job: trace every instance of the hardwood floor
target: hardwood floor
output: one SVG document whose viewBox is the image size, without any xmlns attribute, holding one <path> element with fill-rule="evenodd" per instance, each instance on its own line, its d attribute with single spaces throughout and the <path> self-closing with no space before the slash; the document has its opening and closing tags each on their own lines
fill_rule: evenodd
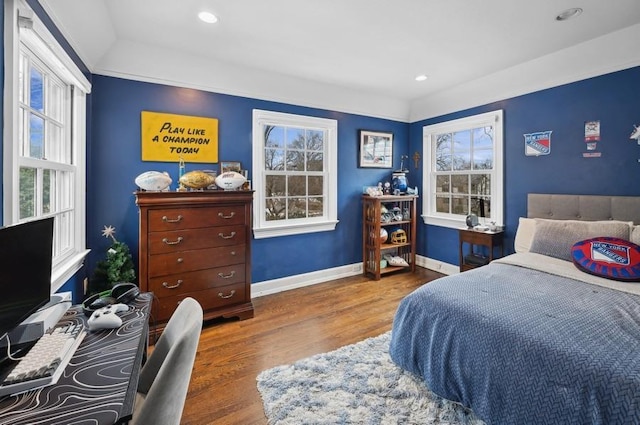
<svg viewBox="0 0 640 425">
<path fill-rule="evenodd" d="M 220 321 L 206 324 L 202 333 L 182 420 L 182 424 L 223 424 L 266 425 L 261 398 L 256 387 L 256 377 L 261 371 L 278 365 L 287 364 L 314 354 L 326 352 L 390 330 L 397 305 L 403 297 L 426 282 L 443 275 L 417 266 L 417 273 L 398 273 L 385 276 L 379 282 L 357 276 L 253 299 L 256 317 L 242 321 Z"/>
</svg>

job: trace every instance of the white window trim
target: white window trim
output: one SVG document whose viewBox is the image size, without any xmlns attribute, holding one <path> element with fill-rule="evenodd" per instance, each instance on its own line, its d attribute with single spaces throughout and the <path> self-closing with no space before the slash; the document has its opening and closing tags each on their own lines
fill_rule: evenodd
<svg viewBox="0 0 640 425">
<path fill-rule="evenodd" d="M 253 113 L 253 153 L 252 186 L 256 193 L 254 197 L 254 226 L 253 231 L 255 239 L 301 234 L 334 230 L 337 223 L 337 120 L 260 110 L 255 109 Z M 326 182 L 323 195 L 326 203 L 326 213 L 324 217 L 301 219 L 294 222 L 284 223 L 276 221 L 268 221 L 264 219 L 265 201 L 263 191 L 260 189 L 264 187 L 264 146 L 262 129 L 264 125 L 297 126 L 301 127 L 322 129 L 327 131 L 324 174 Z"/>
<path fill-rule="evenodd" d="M 39 57 L 43 58 L 66 83 L 75 86 L 73 103 L 75 108 L 73 123 L 74 145 L 73 163 L 77 166 L 74 197 L 75 253 L 53 267 L 52 274 L 51 293 L 57 292 L 82 266 L 85 258 L 89 252 L 86 248 L 86 202 L 85 198 L 86 178 L 86 96 L 91 90 L 91 84 L 45 26 L 23 0 L 5 0 L 4 5 L 4 64 L 5 68 L 4 93 L 3 168 L 3 219 L 5 225 L 18 223 L 19 209 L 14 201 L 18 187 L 19 174 L 17 157 L 19 152 L 16 143 L 8 142 L 18 140 L 18 70 L 21 38 L 25 39 L 29 46 Z M 28 24 L 19 26 L 19 21 Z"/>
<path fill-rule="evenodd" d="M 503 110 L 494 111 L 423 127 L 423 150 L 424 154 L 423 163 L 423 212 L 422 217 L 425 224 L 454 228 L 466 227 L 465 217 L 455 218 L 449 214 L 431 213 L 435 200 L 435 180 L 432 176 L 431 167 L 434 154 L 435 135 L 445 133 L 491 125 L 495 128 L 495 140 L 493 154 L 494 168 L 491 181 L 491 220 L 502 226 L 504 222 L 504 195 L 503 172 L 503 154 L 504 150 L 503 131 Z"/>
</svg>

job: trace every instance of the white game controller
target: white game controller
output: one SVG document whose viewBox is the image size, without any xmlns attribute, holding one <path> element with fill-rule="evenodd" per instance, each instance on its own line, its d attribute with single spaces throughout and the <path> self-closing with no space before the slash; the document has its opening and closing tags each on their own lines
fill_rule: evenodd
<svg viewBox="0 0 640 425">
<path fill-rule="evenodd" d="M 120 303 L 103 307 L 93 312 L 91 316 L 87 321 L 89 330 L 111 329 L 120 327 L 122 324 L 122 319 L 115 313 L 126 311 L 130 308 L 125 304 Z"/>
</svg>

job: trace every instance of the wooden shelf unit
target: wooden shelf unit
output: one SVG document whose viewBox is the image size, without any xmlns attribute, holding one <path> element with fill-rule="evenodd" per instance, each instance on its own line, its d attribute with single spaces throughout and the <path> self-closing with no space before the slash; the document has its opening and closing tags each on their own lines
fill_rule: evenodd
<svg viewBox="0 0 640 425">
<path fill-rule="evenodd" d="M 377 281 L 385 274 L 398 271 L 408 271 L 415 272 L 416 228 L 416 204 L 417 196 L 409 195 L 391 196 L 393 195 L 375 196 L 363 195 L 363 275 L 372 277 Z M 409 265 L 408 267 L 386 265 L 388 266 L 381 269 L 381 260 L 386 253 L 403 258 Z M 382 222 L 382 209 L 383 204 L 389 210 L 397 206 L 403 216 L 401 220 L 394 220 L 387 222 Z M 391 243 L 391 233 L 397 229 L 403 229 L 407 236 L 407 243 Z M 385 243 L 381 243 L 380 234 L 383 228 L 388 232 L 388 238 Z"/>
</svg>

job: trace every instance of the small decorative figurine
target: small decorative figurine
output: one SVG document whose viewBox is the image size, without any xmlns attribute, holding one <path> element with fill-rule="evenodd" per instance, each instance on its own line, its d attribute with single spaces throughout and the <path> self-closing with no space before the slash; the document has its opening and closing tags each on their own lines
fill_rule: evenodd
<svg viewBox="0 0 640 425">
<path fill-rule="evenodd" d="M 409 159 L 407 155 L 401 155 L 401 161 L 400 168 L 392 173 L 392 181 L 393 191 L 394 195 L 398 195 L 406 193 L 407 188 L 407 181 L 406 174 L 410 171 L 407 169 L 405 169 L 404 164 L 405 159 Z"/>
<path fill-rule="evenodd" d="M 413 155 L 414 164 L 414 168 L 416 168 L 416 170 L 419 166 L 419 162 L 421 158 L 420 154 L 417 150 Z"/>
<path fill-rule="evenodd" d="M 180 156 L 179 161 L 178 186 L 177 191 L 186 191 L 186 188 L 182 182 L 180 181 L 185 173 L 185 163 L 182 157 L 181 158 Z"/>
<path fill-rule="evenodd" d="M 634 130 L 629 138 L 634 139 L 640 144 L 640 126 L 635 126 L 634 124 Z"/>
</svg>

